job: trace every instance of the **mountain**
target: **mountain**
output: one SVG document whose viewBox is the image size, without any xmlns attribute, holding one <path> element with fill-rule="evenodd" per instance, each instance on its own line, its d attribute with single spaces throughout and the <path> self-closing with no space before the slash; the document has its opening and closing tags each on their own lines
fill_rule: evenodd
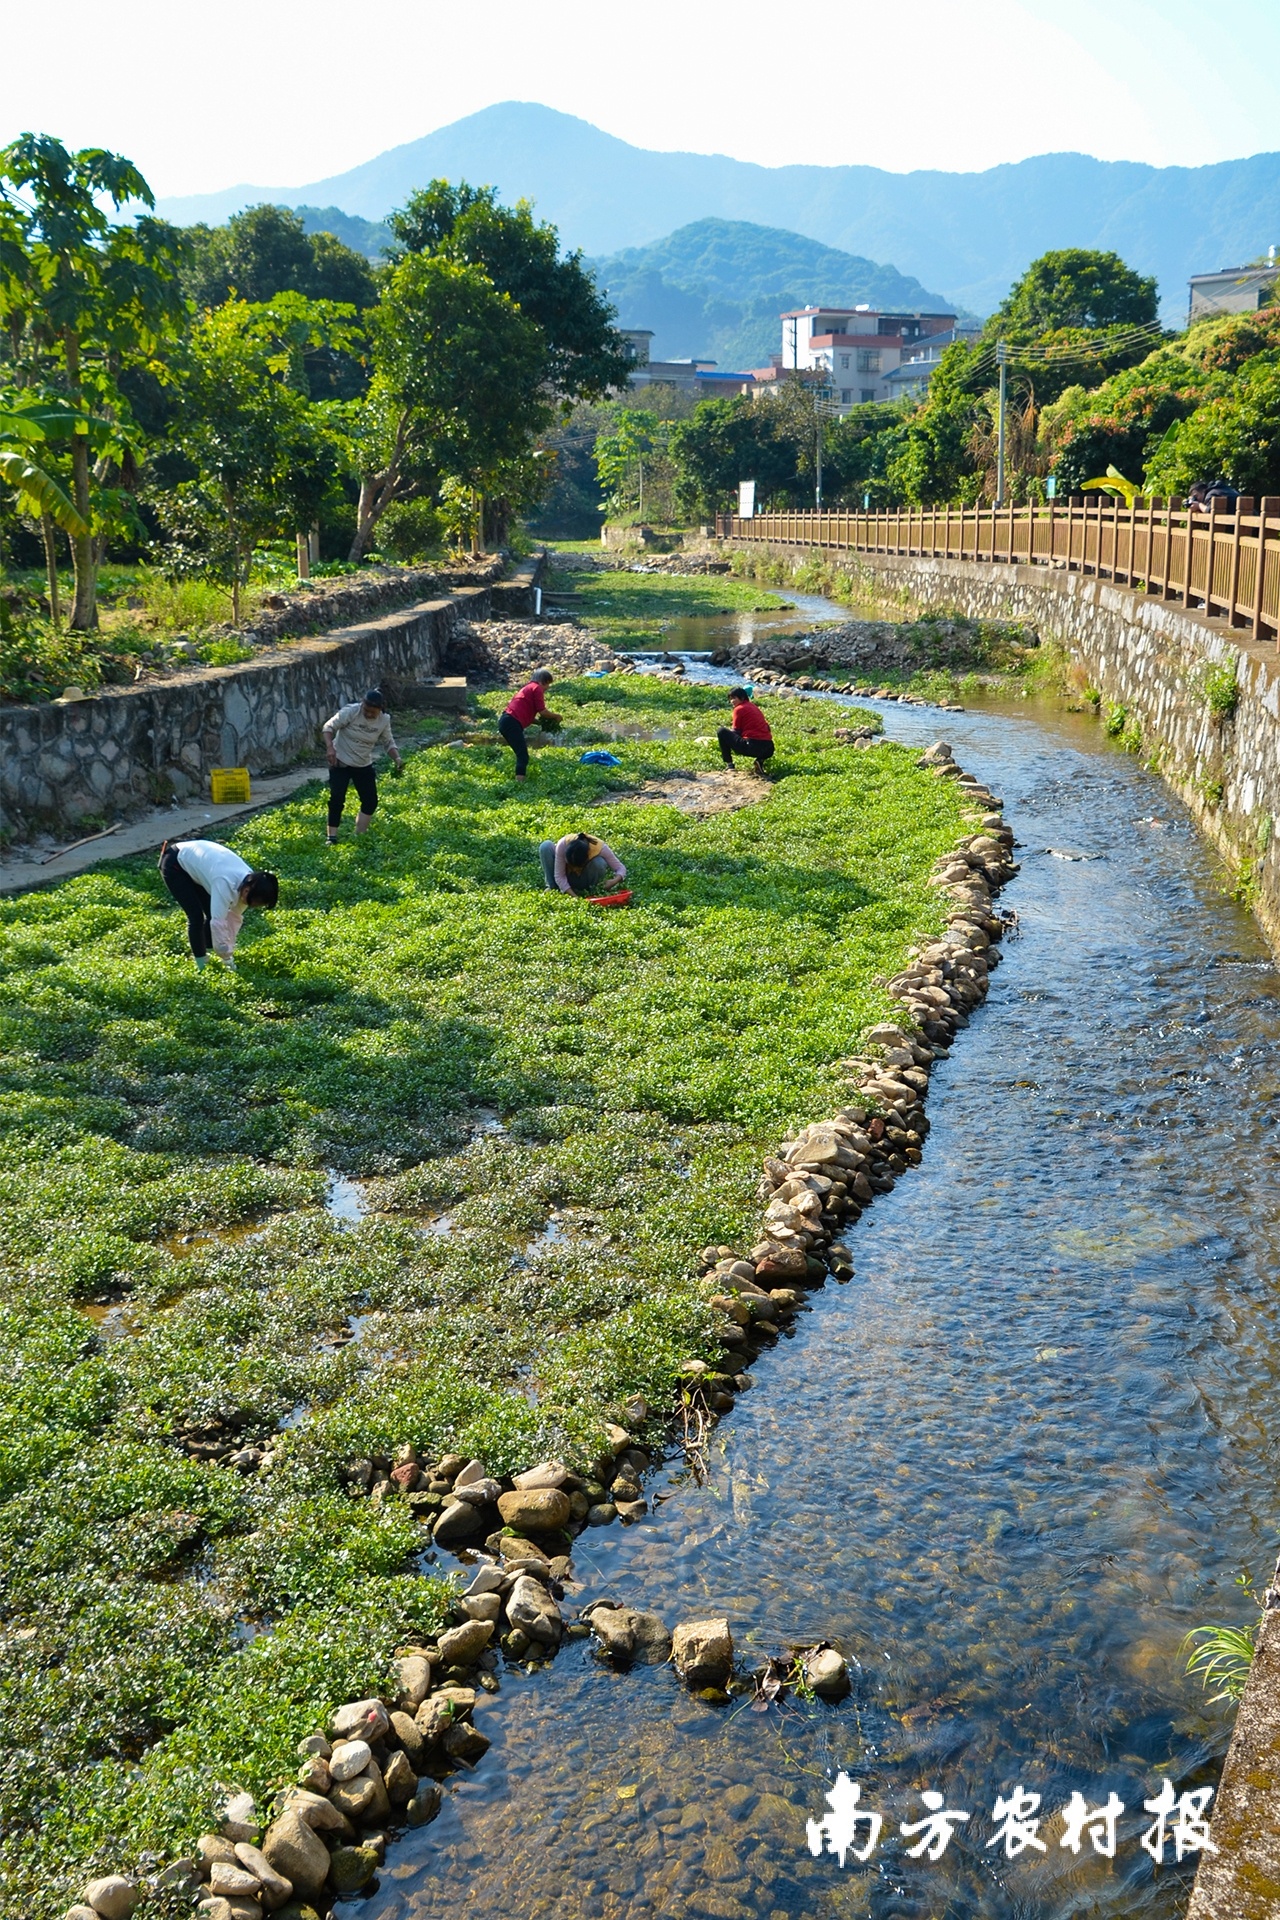
<svg viewBox="0 0 1280 1920">
<path fill-rule="evenodd" d="M 529 102 L 497 104 L 330 179 L 292 189 L 241 186 L 216 194 L 161 201 L 161 212 L 179 222 L 222 221 L 239 208 L 263 200 L 341 209 L 379 222 L 415 187 L 439 176 L 495 185 L 504 200 L 529 197 L 569 245 L 596 257 L 647 245 L 666 233 L 710 217 L 780 227 L 856 255 L 895 262 L 900 271 L 945 287 L 953 300 L 984 314 L 992 309 L 1032 258 L 1053 246 L 1114 248 L 1133 268 L 1158 275 L 1167 315 L 1184 315 L 1188 274 L 1244 263 L 1280 236 L 1280 154 L 1270 153 L 1198 168 L 1161 168 L 1071 154 L 1045 155 L 978 173 L 888 172 L 868 166 L 789 166 L 769 168 L 716 155 L 656 152 L 631 146 L 572 116 Z"/>
<path fill-rule="evenodd" d="M 328 232 L 354 251 L 363 254 L 372 261 L 382 264 L 384 251 L 392 244 L 393 234 L 385 224 L 345 213 L 336 206 L 318 207 L 290 202 L 283 202 L 294 206 L 307 233 Z"/>
<path fill-rule="evenodd" d="M 713 218 L 693 223 L 650 245 L 590 262 L 599 283 L 607 289 L 624 327 L 652 327 L 654 359 L 714 356 L 722 367 L 738 370 L 766 364 L 780 342 L 779 313 L 806 303 L 868 304 L 891 309 L 950 311 L 949 302 L 897 270 L 829 247 L 794 232 Z"/>
</svg>

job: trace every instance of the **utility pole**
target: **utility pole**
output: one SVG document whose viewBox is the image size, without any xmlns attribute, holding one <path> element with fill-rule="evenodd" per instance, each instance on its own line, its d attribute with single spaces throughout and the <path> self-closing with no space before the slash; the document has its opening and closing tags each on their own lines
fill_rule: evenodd
<svg viewBox="0 0 1280 1920">
<path fill-rule="evenodd" d="M 815 506 L 817 511 L 822 511 L 822 458 L 823 418 L 820 407 L 816 414 L 816 454 L 815 477 Z"/>
<path fill-rule="evenodd" d="M 996 352 L 999 369 L 999 386 L 996 506 L 1001 508 L 1004 504 L 1005 492 L 1006 421 L 1007 375 L 1006 371 L 1007 353 L 1006 343 L 1002 340 L 997 343 Z"/>
</svg>

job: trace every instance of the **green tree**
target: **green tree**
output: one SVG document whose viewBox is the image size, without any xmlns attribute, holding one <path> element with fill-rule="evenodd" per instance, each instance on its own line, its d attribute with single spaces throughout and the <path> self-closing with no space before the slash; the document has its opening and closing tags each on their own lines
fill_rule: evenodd
<svg viewBox="0 0 1280 1920">
<path fill-rule="evenodd" d="M 193 328 L 180 362 L 180 404 L 172 442 L 187 462 L 192 476 L 156 498 L 156 509 L 173 542 L 174 557 L 180 564 L 205 564 L 231 585 L 234 618 L 239 621 L 241 590 L 255 543 L 310 525 L 339 470 L 343 444 L 333 430 L 328 407 L 309 401 L 302 364 L 308 350 L 320 345 L 348 348 L 356 321 L 353 308 L 309 301 L 291 292 L 264 304 L 230 300 L 202 315 Z"/>
<path fill-rule="evenodd" d="M 1150 326 L 1157 320 L 1157 282 L 1130 269 L 1116 253 L 1075 248 L 1050 251 L 1036 259 L 1014 285 L 985 329 L 984 337 L 1028 343 L 1058 329 L 1097 329 Z"/>
<path fill-rule="evenodd" d="M 1154 494 L 1184 494 L 1192 483 L 1222 476 L 1241 492 L 1255 497 L 1280 493 L 1280 349 L 1274 349 L 1252 357 L 1232 380 L 1228 389 L 1207 400 L 1176 425 L 1157 447 L 1147 473 L 1147 485 Z"/>
<path fill-rule="evenodd" d="M 14 368 L 24 384 L 56 387 L 72 410 L 111 429 L 97 464 L 91 458 L 92 431 L 75 432 L 70 439 L 71 498 L 81 528 L 70 532 L 75 578 L 72 629 L 89 632 L 97 625 L 96 578 L 110 524 L 124 509 L 119 489 L 109 484 L 120 475 L 129 435 L 128 409 L 120 378 L 130 366 L 152 364 L 185 315 L 177 272 L 182 244 L 176 229 L 145 214 L 129 225 L 112 224 L 109 212 L 131 202 L 154 205 L 149 187 L 134 164 L 98 148 L 72 153 L 50 136 L 23 135 L 0 153 L 0 319 L 6 324 Z"/>
<path fill-rule="evenodd" d="M 637 408 L 619 408 L 611 429 L 601 433 L 596 441 L 595 456 L 599 481 L 606 492 L 608 508 L 615 516 L 635 512 L 644 517 L 645 467 L 665 456 L 670 429 L 653 411 Z"/>
<path fill-rule="evenodd" d="M 213 307 L 234 296 L 252 304 L 262 304 L 287 291 L 348 304 L 362 310 L 376 303 L 377 284 L 368 260 L 328 233 L 308 234 L 300 216 L 287 207 L 263 204 L 239 212 L 220 228 L 200 224 L 187 230 L 191 250 L 183 276 L 185 287 L 199 308 Z"/>
<path fill-rule="evenodd" d="M 676 491 L 681 505 L 686 512 L 711 514 L 736 506 L 739 482 L 754 479 L 760 507 L 778 499 L 790 503 L 797 485 L 796 447 L 791 439 L 779 431 L 779 417 L 770 400 L 739 395 L 728 399 L 702 401 L 688 420 L 674 425 L 668 443 L 677 474 Z"/>
<path fill-rule="evenodd" d="M 627 384 L 632 358 L 629 344 L 613 325 L 615 315 L 577 252 L 561 258 L 557 231 L 551 224 L 535 222 L 530 204 L 522 201 L 513 210 L 499 205 L 493 190 L 438 180 L 415 192 L 389 222 L 396 239 L 391 258 L 401 262 L 410 254 L 436 256 L 478 269 L 541 330 L 544 359 L 541 379 L 559 400 L 598 399 Z"/>
<path fill-rule="evenodd" d="M 479 269 L 439 254 L 407 253 L 391 271 L 372 325 L 374 372 L 369 395 L 352 420 L 353 457 L 360 472 L 360 492 L 351 560 L 361 560 L 384 513 L 394 504 L 436 492 L 447 477 L 484 494 L 492 475 L 527 454 L 551 415 L 544 383 L 546 352 L 541 329 Z"/>
</svg>

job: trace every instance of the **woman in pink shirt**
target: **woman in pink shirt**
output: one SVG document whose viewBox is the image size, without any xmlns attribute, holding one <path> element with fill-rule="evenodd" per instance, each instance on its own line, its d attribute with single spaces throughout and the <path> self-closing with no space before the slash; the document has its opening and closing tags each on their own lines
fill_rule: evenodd
<svg viewBox="0 0 1280 1920">
<path fill-rule="evenodd" d="M 516 762 L 515 778 L 525 780 L 528 766 L 528 747 L 524 731 L 539 715 L 554 721 L 560 717 L 546 708 L 545 689 L 551 684 L 553 676 L 547 669 L 541 669 L 536 672 L 511 700 L 499 720 L 498 729 L 502 737 L 513 750 Z"/>
</svg>

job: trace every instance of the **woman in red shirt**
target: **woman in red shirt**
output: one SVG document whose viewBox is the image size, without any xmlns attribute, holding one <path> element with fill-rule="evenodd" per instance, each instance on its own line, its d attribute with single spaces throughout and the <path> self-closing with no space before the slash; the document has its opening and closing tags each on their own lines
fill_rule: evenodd
<svg viewBox="0 0 1280 1920">
<path fill-rule="evenodd" d="M 498 731 L 516 755 L 515 778 L 525 780 L 528 766 L 528 747 L 524 730 L 541 715 L 553 721 L 559 718 L 546 708 L 545 688 L 551 684 L 553 677 L 549 670 L 542 669 L 537 671 L 510 701 L 498 722 Z"/>
<path fill-rule="evenodd" d="M 736 687 L 729 692 L 732 709 L 732 726 L 718 728 L 717 737 L 725 765 L 732 769 L 734 752 L 753 758 L 757 775 L 765 777 L 763 763 L 774 755 L 774 745 L 769 724 L 764 714 L 752 700 L 748 688 Z"/>
</svg>

